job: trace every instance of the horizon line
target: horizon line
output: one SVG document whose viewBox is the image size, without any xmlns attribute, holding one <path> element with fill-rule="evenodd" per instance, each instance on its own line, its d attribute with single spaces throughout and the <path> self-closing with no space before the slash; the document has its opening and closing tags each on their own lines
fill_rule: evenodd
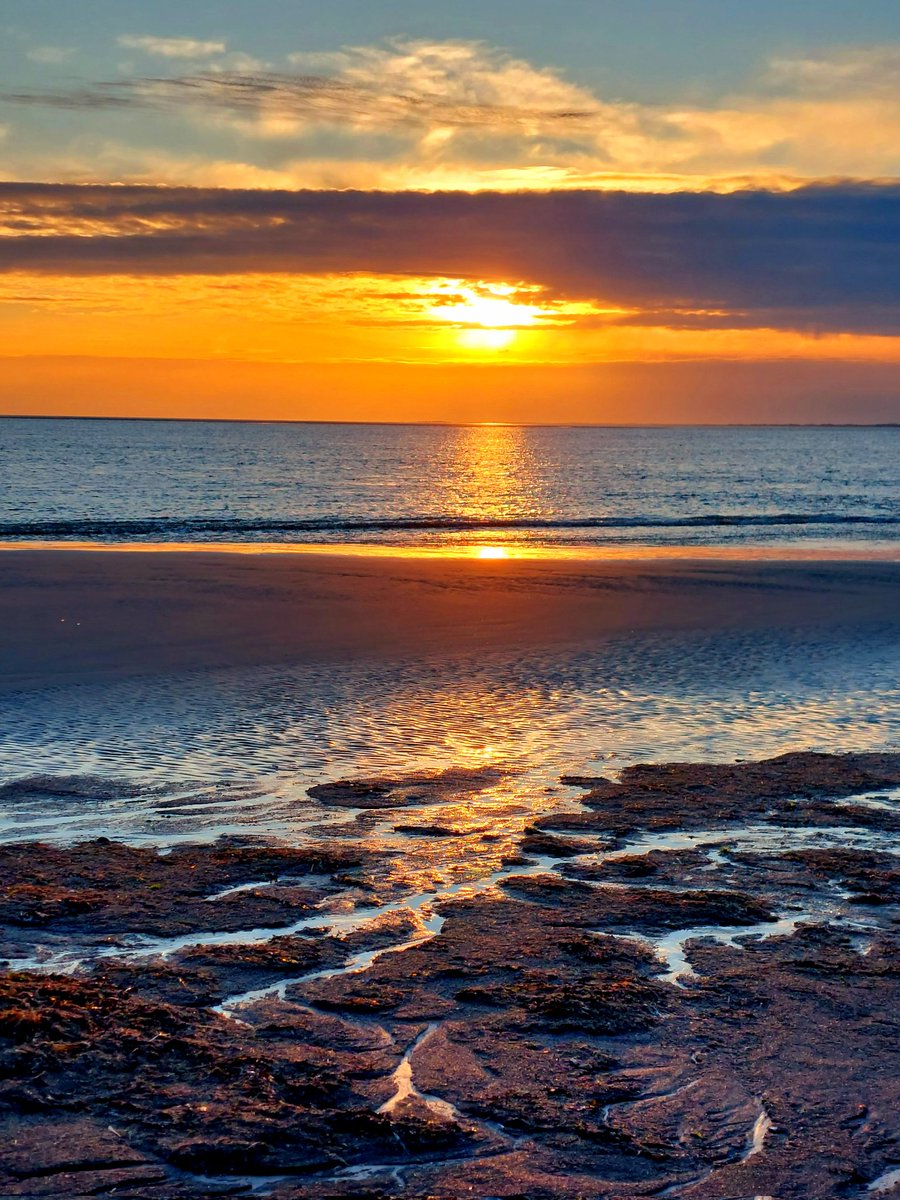
<svg viewBox="0 0 900 1200">
<path fill-rule="evenodd" d="M 661 429 L 770 428 L 871 429 L 900 428 L 900 421 L 848 422 L 839 421 L 827 422 L 770 421 L 754 422 L 569 422 L 480 421 L 412 421 L 287 418 L 214 417 L 118 415 L 36 413 L 0 413 L 0 420 L 43 420 L 191 423 L 240 425 L 245 424 L 273 424 L 327 426 L 356 426 L 426 428 L 487 428 L 492 427 L 550 429 Z"/>
</svg>

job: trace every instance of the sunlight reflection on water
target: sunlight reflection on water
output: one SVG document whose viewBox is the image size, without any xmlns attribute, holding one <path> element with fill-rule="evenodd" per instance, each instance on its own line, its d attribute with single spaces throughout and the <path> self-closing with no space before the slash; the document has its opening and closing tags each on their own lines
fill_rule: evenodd
<svg viewBox="0 0 900 1200">
<path fill-rule="evenodd" d="M 349 543 L 466 552 L 472 544 L 503 545 L 509 550 L 660 547 L 732 547 L 745 552 L 748 546 L 899 550 L 900 532 L 896 463 L 900 430 L 855 428 L 593 428 L 486 426 L 341 426 L 140 422 L 8 421 L 4 428 L 5 488 L 0 495 L 0 536 L 12 539 L 63 539 L 74 542 Z"/>
<path fill-rule="evenodd" d="M 634 761 L 754 758 L 801 748 L 838 751 L 892 748 L 900 743 L 900 650 L 892 630 L 862 636 L 758 631 L 618 638 L 586 651 L 491 655 L 454 661 L 256 669 L 60 688 L 0 699 L 3 777 L 88 774 L 150 785 L 176 783 L 200 795 L 159 815 L 153 802 L 132 798 L 47 800 L 46 819 L 32 811 L 32 836 L 71 816 L 73 832 L 105 823 L 135 835 L 148 824 L 172 837 L 203 830 L 287 832 L 300 819 L 311 819 L 304 789 L 322 780 L 454 766 L 499 766 L 509 773 L 460 810 L 441 809 L 441 821 L 471 830 L 481 824 L 522 827 L 529 814 L 562 802 L 557 787 L 561 773 L 611 773 Z M 14 813 L 6 835 L 25 836 L 25 812 Z M 448 837 L 444 853 L 452 860 L 455 852 Z"/>
</svg>

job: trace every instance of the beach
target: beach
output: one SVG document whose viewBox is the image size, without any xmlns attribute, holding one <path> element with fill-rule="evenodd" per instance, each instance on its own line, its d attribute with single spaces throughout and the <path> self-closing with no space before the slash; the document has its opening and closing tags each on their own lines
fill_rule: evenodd
<svg viewBox="0 0 900 1200">
<path fill-rule="evenodd" d="M 0 659 L 5 689 L 46 686 L 70 679 L 84 682 L 128 676 L 280 663 L 431 658 L 514 648 L 527 652 L 552 647 L 579 647 L 628 633 L 778 627 L 879 626 L 896 619 L 900 563 L 866 557 L 841 561 L 810 557 L 690 556 L 656 552 L 647 556 L 507 558 L 444 557 L 348 552 L 292 553 L 279 546 L 267 553 L 251 545 L 230 553 L 210 546 L 185 548 L 8 549 L 0 552 Z"/>
<path fill-rule="evenodd" d="M 0 853 L 0 1035 L 6 1067 L 0 1169 L 4 1197 L 118 1195 L 169 1200 L 261 1193 L 282 1199 L 406 1197 L 803 1197 L 891 1193 L 896 990 L 896 833 L 900 823 L 900 755 L 892 752 L 900 564 L 884 559 L 673 554 L 494 556 L 149 547 L 0 550 L 0 717 L 9 736 Z"/>
</svg>

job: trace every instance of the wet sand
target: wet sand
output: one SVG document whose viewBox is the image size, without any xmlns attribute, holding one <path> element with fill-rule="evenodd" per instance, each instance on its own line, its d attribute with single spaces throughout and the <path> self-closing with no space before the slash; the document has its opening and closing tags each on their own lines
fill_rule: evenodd
<svg viewBox="0 0 900 1200">
<path fill-rule="evenodd" d="M 284 792 L 280 842 L 252 828 L 242 788 L 35 775 L 0 785 L 0 808 L 56 814 L 59 830 L 0 848 L 0 1196 L 13 1198 L 115 1196 L 144 1200 L 270 1195 L 274 1200 L 459 1200 L 616 1200 L 643 1195 L 705 1200 L 834 1200 L 898 1194 L 897 1060 L 900 754 L 788 754 L 762 763 L 665 763 L 563 778 L 538 804 L 516 793 L 518 773 L 494 764 L 320 781 L 301 798 Z M 447 657 L 463 653 L 585 647 L 635 631 L 816 628 L 889 638 L 897 625 L 900 564 L 880 562 L 496 561 L 174 552 L 0 551 L 0 657 L 7 691 L 256 664 Z M 63 815 L 130 801 L 157 807 L 159 838 L 74 840 Z M 195 806 L 219 822 L 206 840 L 172 836 L 171 826 Z"/>
<path fill-rule="evenodd" d="M 593 644 L 630 631 L 780 627 L 878 626 L 896 620 L 900 590 L 900 563 L 870 561 L 644 560 L 371 558 L 330 554 L 231 553 L 216 551 L 23 550 L 0 551 L 0 687 L 9 690 L 203 669 L 285 663 L 430 658 L 518 646 L 524 650 Z"/>
</svg>

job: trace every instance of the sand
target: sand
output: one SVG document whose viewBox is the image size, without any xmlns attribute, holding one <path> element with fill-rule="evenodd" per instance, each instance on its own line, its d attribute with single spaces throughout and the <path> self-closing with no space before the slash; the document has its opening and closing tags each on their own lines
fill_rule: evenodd
<svg viewBox="0 0 900 1200">
<path fill-rule="evenodd" d="M 538 1196 L 562 1200 L 669 1194 L 700 1200 L 731 1196 L 810 1200 L 889 1193 L 895 1170 L 897 927 L 900 754 L 792 754 L 762 762 L 657 764 L 566 780 L 511 820 L 492 791 L 504 773 L 491 765 L 363 779 L 326 779 L 291 798 L 281 843 L 266 844 L 240 789 L 215 791 L 239 836 L 192 843 L 126 845 L 107 836 L 71 842 L 73 806 L 101 812 L 140 796 L 142 782 L 34 774 L 0 786 L 0 807 L 24 817 L 49 811 L 63 837 L 0 847 L 0 1062 L 0 1195 L 77 1197 L 110 1192 L 137 1200 L 199 1200 L 268 1182 L 273 1200 Z M 588 646 L 640 632 L 735 630 L 735 654 L 746 630 L 816 630 L 827 648 L 897 633 L 900 563 L 860 561 L 461 559 L 210 551 L 0 550 L 0 670 L 6 691 L 137 677 L 129 702 L 140 707 L 148 676 L 254 664 L 434 659 L 441 680 L 453 656 Z M 160 829 L 214 803 L 211 790 L 149 787 Z M 18 722 L 32 700 L 71 705 L 76 689 L 9 699 Z"/>
<path fill-rule="evenodd" d="M 276 553 L 232 553 L 200 548 L 188 551 L 24 549 L 0 553 L 0 688 L 10 690 L 211 668 L 299 662 L 406 659 L 485 651 L 587 645 L 632 631 L 853 625 L 862 630 L 896 620 L 900 590 L 900 563 L 871 561 L 776 561 L 649 558 L 630 560 L 527 559 L 491 560 Z"/>
</svg>

